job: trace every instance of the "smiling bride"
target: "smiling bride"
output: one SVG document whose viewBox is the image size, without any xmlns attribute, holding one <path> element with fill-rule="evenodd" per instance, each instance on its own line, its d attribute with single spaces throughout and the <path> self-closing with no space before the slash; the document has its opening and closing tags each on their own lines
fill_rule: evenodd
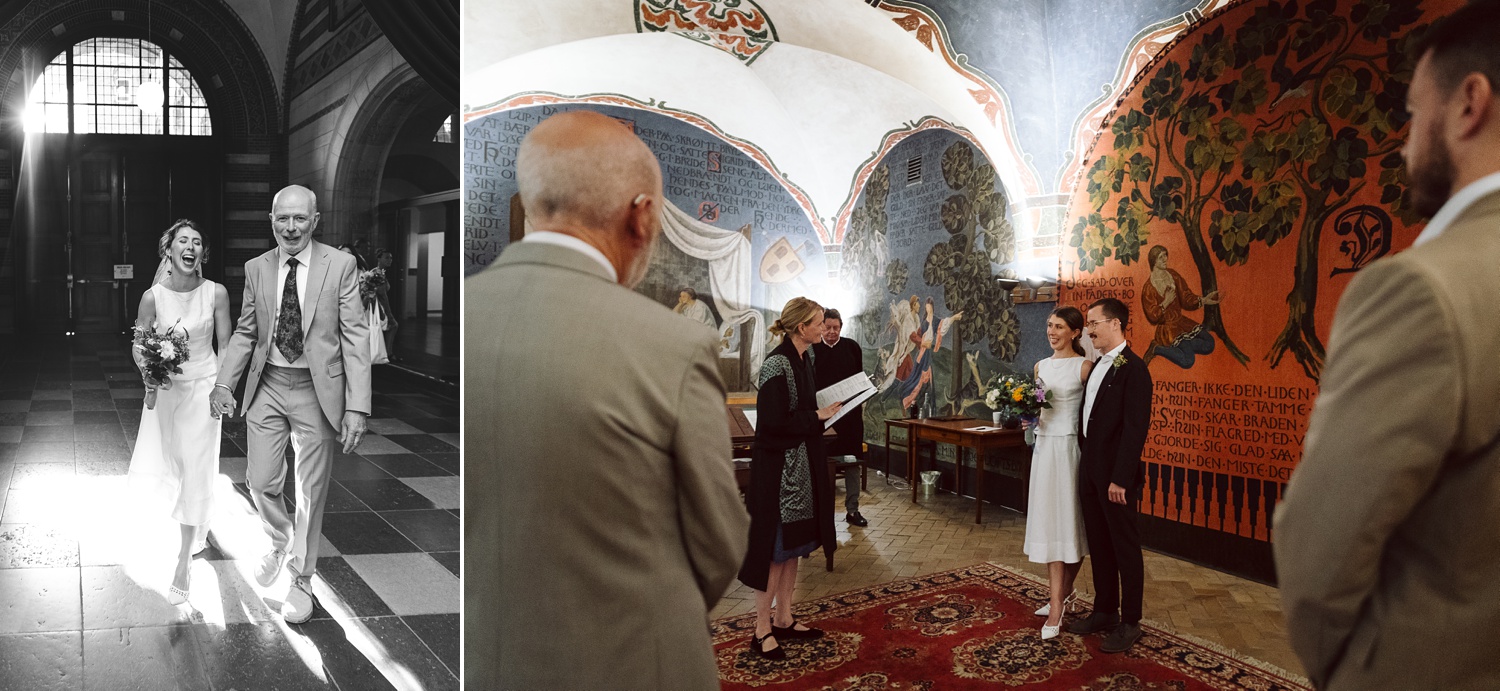
<svg viewBox="0 0 1500 691">
<path fill-rule="evenodd" d="M 141 370 L 147 393 L 128 478 L 131 492 L 152 506 L 158 506 L 181 525 L 181 545 L 167 601 L 175 605 L 187 602 L 192 555 L 207 547 L 208 524 L 213 502 L 213 481 L 218 472 L 221 423 L 217 415 L 209 416 L 209 397 L 220 365 L 212 347 L 216 335 L 219 344 L 227 343 L 230 333 L 229 297 L 225 287 L 202 277 L 202 267 L 208 258 L 208 249 L 195 222 L 183 219 L 166 229 L 159 242 L 161 264 L 152 287 L 142 295 L 136 325 L 162 333 L 174 330 L 188 339 L 188 356 L 179 373 L 162 382 L 147 374 L 141 348 L 132 348 L 133 359 Z"/>
</svg>

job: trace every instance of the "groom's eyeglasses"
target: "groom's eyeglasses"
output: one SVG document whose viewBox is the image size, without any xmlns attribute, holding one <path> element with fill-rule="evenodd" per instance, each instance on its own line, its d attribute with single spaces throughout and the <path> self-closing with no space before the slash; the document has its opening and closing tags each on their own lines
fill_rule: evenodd
<svg viewBox="0 0 1500 691">
<path fill-rule="evenodd" d="M 1085 322 L 1085 327 L 1088 328 L 1094 327 L 1096 325 L 1116 320 L 1113 318 L 1107 318 L 1103 319 L 1090 321 Z"/>
</svg>

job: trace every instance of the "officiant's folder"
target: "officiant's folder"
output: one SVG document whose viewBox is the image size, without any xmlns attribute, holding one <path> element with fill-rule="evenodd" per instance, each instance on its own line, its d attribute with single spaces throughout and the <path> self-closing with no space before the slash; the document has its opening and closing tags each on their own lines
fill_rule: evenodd
<svg viewBox="0 0 1500 691">
<path fill-rule="evenodd" d="M 817 405 L 820 409 L 837 402 L 842 402 L 843 406 L 837 413 L 825 422 L 825 429 L 829 428 L 838 420 L 878 392 L 866 375 L 860 372 L 818 391 L 816 395 Z"/>
</svg>

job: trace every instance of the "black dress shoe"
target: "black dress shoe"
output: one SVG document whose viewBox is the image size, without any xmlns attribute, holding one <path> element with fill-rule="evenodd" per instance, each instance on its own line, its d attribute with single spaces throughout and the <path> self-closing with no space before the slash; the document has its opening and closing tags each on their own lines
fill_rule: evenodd
<svg viewBox="0 0 1500 691">
<path fill-rule="evenodd" d="M 860 513 L 856 512 L 846 513 L 845 521 L 851 525 L 862 527 L 867 527 L 869 523 Z"/>
<path fill-rule="evenodd" d="M 1090 634 L 1115 628 L 1120 622 L 1119 616 L 1115 614 L 1104 613 L 1095 611 L 1085 618 L 1069 622 L 1066 626 L 1066 630 L 1072 633 L 1083 635 Z"/>
<path fill-rule="evenodd" d="M 786 653 L 780 645 L 770 650 L 765 650 L 763 647 L 764 642 L 776 635 L 774 632 L 764 637 L 752 637 L 752 649 L 762 657 L 774 661 L 782 661 L 786 659 Z"/>
<path fill-rule="evenodd" d="M 783 628 L 772 625 L 772 635 L 776 636 L 778 640 L 785 639 L 817 639 L 822 638 L 826 633 L 822 630 L 810 627 L 805 630 L 799 630 L 795 628 L 798 622 L 794 620 L 791 626 Z"/>
<path fill-rule="evenodd" d="M 1107 653 L 1119 653 L 1128 650 L 1142 636 L 1142 631 L 1138 624 L 1131 624 L 1125 623 L 1115 627 L 1105 639 L 1101 645 L 1101 651 Z"/>
</svg>

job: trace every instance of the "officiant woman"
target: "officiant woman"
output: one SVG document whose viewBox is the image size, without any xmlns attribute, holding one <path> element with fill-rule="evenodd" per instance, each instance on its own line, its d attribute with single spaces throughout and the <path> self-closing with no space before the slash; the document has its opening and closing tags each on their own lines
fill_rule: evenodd
<svg viewBox="0 0 1500 691">
<path fill-rule="evenodd" d="M 835 415 L 841 404 L 836 403 L 821 409 L 816 408 L 814 359 L 809 347 L 823 337 L 824 309 L 804 296 L 790 299 L 769 331 L 783 340 L 766 358 L 758 375 L 757 422 L 747 501 L 751 516 L 749 547 L 738 580 L 756 591 L 756 631 L 751 645 L 756 653 L 773 660 L 785 659 L 782 641 L 820 638 L 824 633 L 793 621 L 792 612 L 798 560 L 814 553 L 820 546 L 828 557 L 836 548 L 831 486 L 823 446 L 824 421 Z"/>
</svg>

